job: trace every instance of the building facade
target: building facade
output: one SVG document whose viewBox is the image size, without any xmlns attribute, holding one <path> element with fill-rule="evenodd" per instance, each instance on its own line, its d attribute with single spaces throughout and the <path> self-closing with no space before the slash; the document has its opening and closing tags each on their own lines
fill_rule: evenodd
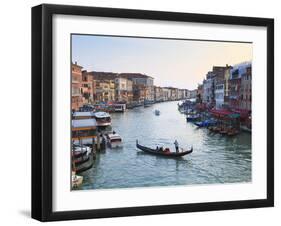
<svg viewBox="0 0 281 226">
<path fill-rule="evenodd" d="M 104 80 L 96 80 L 96 101 L 99 102 L 114 102 L 115 100 L 115 84 L 114 80 L 106 80 L 102 79 Z"/>
<path fill-rule="evenodd" d="M 162 87 L 154 86 L 154 101 L 156 102 L 160 102 L 164 101 L 164 96 L 163 89 Z"/>
<path fill-rule="evenodd" d="M 234 66 L 233 67 L 230 72 L 229 87 L 229 104 L 230 108 L 237 109 L 241 109 L 246 110 L 251 109 L 251 103 L 250 103 L 252 98 L 251 95 L 251 66 L 251 62 L 245 62 Z"/>
<path fill-rule="evenodd" d="M 116 77 L 118 78 L 115 78 L 115 101 L 129 103 L 133 101 L 133 83 L 131 80 L 124 78 L 120 77 Z"/>
<path fill-rule="evenodd" d="M 197 101 L 198 103 L 202 103 L 203 101 L 202 102 L 203 94 L 203 85 L 202 84 L 198 84 L 197 91 L 197 96 L 196 94 Z"/>
<path fill-rule="evenodd" d="M 96 95 L 95 88 L 95 81 L 92 76 L 85 71 L 83 71 L 82 74 L 81 91 L 84 105 L 85 104 L 92 104 L 94 103 L 95 93 Z"/>
<path fill-rule="evenodd" d="M 202 97 L 203 103 L 205 103 L 210 105 L 213 104 L 215 102 L 214 89 L 214 80 L 215 74 L 213 72 L 209 71 L 206 76 L 206 78 L 203 82 L 203 99 Z"/>
<path fill-rule="evenodd" d="M 152 101 L 154 101 L 154 78 L 150 76 L 144 75 L 146 74 L 136 73 L 120 73 L 119 76 L 133 81 L 133 86 L 134 100 L 137 100 L 138 97 L 140 97 L 139 101 L 147 100 Z"/>
<path fill-rule="evenodd" d="M 220 81 L 216 83 L 215 90 L 215 102 L 216 106 L 215 104 L 216 109 L 220 109 L 224 107 L 224 80 L 220 80 Z"/>
<path fill-rule="evenodd" d="M 251 65 L 247 65 L 246 69 L 246 73 L 245 75 L 241 77 L 241 96 L 240 109 L 251 111 L 252 103 L 251 105 L 252 99 L 252 69 Z"/>
<path fill-rule="evenodd" d="M 79 109 L 83 104 L 82 92 L 81 88 L 82 76 L 82 66 L 79 66 L 76 61 L 73 65 L 73 62 L 71 67 L 72 71 L 72 76 L 71 74 L 72 85 L 71 94 L 72 92 L 71 101 L 71 107 L 73 111 L 78 111 Z"/>
<path fill-rule="evenodd" d="M 230 87 L 229 83 L 230 77 L 230 72 L 232 68 L 232 66 L 226 65 L 226 68 L 224 76 L 224 82 L 225 80 L 224 87 L 224 105 L 227 107 L 229 107 L 229 96 L 230 90 L 229 92 L 230 88 L 228 87 Z"/>
</svg>

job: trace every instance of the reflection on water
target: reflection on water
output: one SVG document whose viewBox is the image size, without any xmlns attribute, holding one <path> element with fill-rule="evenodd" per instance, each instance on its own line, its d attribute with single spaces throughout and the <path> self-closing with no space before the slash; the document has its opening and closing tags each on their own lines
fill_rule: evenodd
<svg viewBox="0 0 281 226">
<path fill-rule="evenodd" d="M 167 102 L 156 104 L 147 108 L 140 107 L 123 113 L 118 113 L 112 114 L 112 127 L 123 137 L 123 148 L 112 150 L 108 148 L 105 153 L 98 154 L 93 168 L 83 173 L 84 181 L 82 189 L 115 188 L 143 187 L 150 186 L 177 185 L 204 184 L 218 183 L 251 182 L 251 135 L 246 133 L 242 133 L 235 137 L 228 137 L 209 132 L 207 129 L 199 129 L 191 123 L 187 123 L 184 116 L 177 111 L 177 102 Z M 173 143 L 176 138 L 182 148 L 189 148 L 193 145 L 193 153 L 178 159 L 150 155 L 144 153 L 137 149 L 135 144 L 137 138 L 140 144 L 152 147 L 159 146 L 169 147 L 174 149 Z M 154 114 L 154 109 L 159 109 L 161 113 L 160 117 Z"/>
</svg>

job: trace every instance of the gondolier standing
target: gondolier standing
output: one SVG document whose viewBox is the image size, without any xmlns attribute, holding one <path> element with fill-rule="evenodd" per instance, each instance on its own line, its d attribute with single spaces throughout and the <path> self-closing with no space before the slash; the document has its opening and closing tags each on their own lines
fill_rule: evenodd
<svg viewBox="0 0 281 226">
<path fill-rule="evenodd" d="M 175 140 L 174 144 L 176 149 L 176 153 L 180 152 L 179 151 L 179 145 L 177 140 Z"/>
</svg>

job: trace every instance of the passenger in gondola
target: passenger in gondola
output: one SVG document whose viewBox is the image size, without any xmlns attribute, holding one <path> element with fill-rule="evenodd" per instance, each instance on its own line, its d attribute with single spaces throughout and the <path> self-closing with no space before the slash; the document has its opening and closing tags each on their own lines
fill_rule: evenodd
<svg viewBox="0 0 281 226">
<path fill-rule="evenodd" d="M 160 147 L 159 151 L 160 149 L 160 152 L 163 152 L 163 147 Z"/>
<path fill-rule="evenodd" d="M 169 148 L 165 148 L 164 152 L 166 153 L 170 153 L 170 149 Z"/>
</svg>

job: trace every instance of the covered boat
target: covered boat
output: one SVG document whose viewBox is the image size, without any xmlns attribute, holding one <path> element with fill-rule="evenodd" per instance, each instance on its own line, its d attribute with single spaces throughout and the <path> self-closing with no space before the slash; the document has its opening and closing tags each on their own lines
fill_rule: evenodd
<svg viewBox="0 0 281 226">
<path fill-rule="evenodd" d="M 107 140 L 108 145 L 112 148 L 115 148 L 122 147 L 122 139 L 120 135 L 113 131 L 112 133 L 109 133 L 105 135 Z"/>
<path fill-rule="evenodd" d="M 217 122 L 216 121 L 211 119 L 209 119 L 202 121 L 194 122 L 195 125 L 199 127 L 204 127 L 215 126 Z"/>
<path fill-rule="evenodd" d="M 192 153 L 193 149 L 193 147 L 192 146 L 190 150 L 186 150 L 180 149 L 183 151 L 177 152 L 170 152 L 169 150 L 165 149 L 163 151 L 159 149 L 154 149 L 140 145 L 137 139 L 136 143 L 136 147 L 141 150 L 147 153 L 157 155 L 169 157 L 179 157 Z"/>
<path fill-rule="evenodd" d="M 186 118 L 187 122 L 191 122 L 195 121 L 200 120 L 200 115 L 198 114 L 187 114 Z"/>
<path fill-rule="evenodd" d="M 110 114 L 109 114 L 106 112 L 105 112 L 99 111 L 101 112 L 96 112 L 95 111 L 94 116 L 96 120 L 96 122 L 98 127 L 105 127 L 111 125 L 111 118 Z"/>
</svg>

